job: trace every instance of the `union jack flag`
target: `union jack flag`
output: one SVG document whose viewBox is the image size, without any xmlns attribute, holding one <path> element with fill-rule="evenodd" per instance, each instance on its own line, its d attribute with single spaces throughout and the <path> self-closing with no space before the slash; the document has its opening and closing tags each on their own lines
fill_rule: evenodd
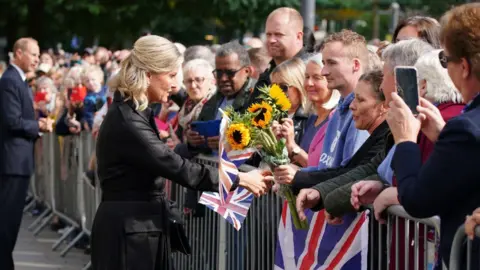
<svg viewBox="0 0 480 270">
<path fill-rule="evenodd" d="M 250 206 L 253 200 L 253 194 L 248 191 L 247 189 L 240 187 L 231 192 L 229 191 L 239 172 L 237 168 L 245 162 L 254 153 L 255 149 L 247 149 L 242 151 L 234 150 L 228 151 L 225 149 L 226 143 L 225 134 L 228 118 L 224 115 L 220 127 L 219 152 L 218 172 L 219 170 L 219 193 L 207 192 L 203 192 L 200 198 L 199 203 L 206 205 L 206 206 L 219 214 L 230 223 L 233 225 L 236 230 L 240 230 L 242 224 L 248 212 Z"/>
<path fill-rule="evenodd" d="M 284 205 L 279 226 L 274 270 L 301 270 L 320 269 L 331 270 L 335 269 L 350 270 L 367 270 L 368 238 L 368 212 L 350 214 L 343 217 L 343 223 L 339 225 L 331 225 L 327 224 L 324 209 L 318 212 L 306 211 L 307 216 L 309 219 L 309 230 L 296 230 L 293 224 L 287 202 Z"/>
</svg>

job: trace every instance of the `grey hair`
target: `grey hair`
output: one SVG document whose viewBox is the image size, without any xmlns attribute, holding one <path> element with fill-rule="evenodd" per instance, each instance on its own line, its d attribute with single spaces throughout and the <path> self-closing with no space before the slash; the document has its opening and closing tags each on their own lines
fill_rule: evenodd
<svg viewBox="0 0 480 270">
<path fill-rule="evenodd" d="M 382 56 L 385 63 L 387 65 L 393 70 L 397 66 L 414 66 L 420 56 L 426 53 L 433 51 L 434 49 L 431 45 L 426 42 L 419 39 L 411 39 L 407 40 L 403 40 L 391 45 L 387 46 L 383 52 Z"/>
<path fill-rule="evenodd" d="M 251 64 L 247 49 L 245 48 L 236 41 L 232 41 L 222 45 L 217 51 L 216 53 L 216 57 L 225 57 L 230 55 L 234 53 L 237 54 L 241 67 L 250 66 Z"/>
<path fill-rule="evenodd" d="M 306 60 L 306 64 L 312 62 L 316 64 L 321 68 L 325 67 L 324 66 L 323 61 L 323 57 L 322 53 L 319 53 L 315 54 Z"/>
<path fill-rule="evenodd" d="M 196 59 L 186 62 L 183 68 L 183 78 L 187 72 L 201 70 L 199 71 L 205 72 L 207 78 L 213 78 L 213 73 L 212 73 L 214 69 L 212 65 L 207 61 L 203 59 Z"/>
<path fill-rule="evenodd" d="M 195 45 L 187 48 L 184 53 L 184 63 L 186 63 L 192 60 L 197 59 L 203 59 L 210 63 L 213 66 L 215 66 L 215 57 L 211 50 L 208 47 L 199 45 Z"/>
<path fill-rule="evenodd" d="M 43 76 L 36 80 L 36 83 L 37 87 L 44 84 L 48 85 L 48 87 L 52 93 L 57 93 L 58 91 L 57 87 L 56 87 L 54 82 L 51 78 L 44 76 Z"/>
<path fill-rule="evenodd" d="M 443 103 L 448 102 L 461 103 L 463 100 L 461 94 L 455 87 L 446 69 L 441 66 L 438 55 L 443 50 L 434 50 L 423 55 L 418 59 L 415 65 L 418 71 L 418 80 L 426 80 L 426 91 L 425 98 L 435 103 Z"/>
</svg>

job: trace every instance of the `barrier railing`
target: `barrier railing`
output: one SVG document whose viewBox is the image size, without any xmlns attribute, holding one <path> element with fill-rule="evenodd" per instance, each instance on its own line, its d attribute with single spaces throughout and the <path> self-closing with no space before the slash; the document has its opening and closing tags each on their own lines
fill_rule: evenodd
<svg viewBox="0 0 480 270">
<path fill-rule="evenodd" d="M 392 269 L 428 269 L 438 264 L 444 269 L 446 269 L 442 262 L 437 262 L 437 248 L 440 238 L 440 219 L 436 217 L 421 219 L 412 217 L 405 211 L 403 207 L 398 204 L 387 209 L 388 216 L 387 225 L 387 243 L 392 243 L 392 245 L 386 245 L 387 251 L 388 263 Z"/>
<path fill-rule="evenodd" d="M 465 233 L 465 226 L 461 225 L 458 229 L 454 237 L 452 245 L 451 252 L 449 268 L 451 270 L 455 270 L 468 269 L 466 270 L 475 269 L 480 269 L 480 263 L 477 259 L 477 261 L 472 261 L 472 255 L 474 251 L 472 250 L 473 241 L 477 242 L 480 241 L 480 226 L 475 227 L 475 239 L 473 240 L 468 239 Z M 478 258 L 478 242 L 477 245 L 477 250 L 476 248 L 477 256 L 474 257 Z"/>
<path fill-rule="evenodd" d="M 101 193 L 97 179 L 91 179 L 84 174 L 95 145 L 92 136 L 86 133 L 79 136 L 60 137 L 50 134 L 44 135 L 37 144 L 37 168 L 30 189 L 30 193 L 33 199 L 26 209 L 33 205 L 33 201 L 41 202 L 47 207 L 29 227 L 37 235 L 55 216 L 69 225 L 53 246 L 54 250 L 66 243 L 60 254 L 64 257 L 81 238 L 90 236 L 93 221 L 97 207 L 101 200 Z M 188 256 L 178 253 L 173 254 L 175 269 L 182 270 L 187 269 L 224 270 L 273 269 L 278 227 L 281 215 L 282 200 L 272 192 L 254 200 L 241 230 L 237 231 L 216 213 L 201 206 L 195 214 L 184 214 L 185 230 L 192 247 L 192 254 Z M 369 247 L 368 269 L 428 269 L 435 261 L 435 252 L 439 236 L 440 222 L 438 218 L 416 219 L 409 216 L 401 206 L 393 206 L 387 209 L 387 224 L 379 224 L 370 214 Z M 186 188 L 167 180 L 165 186 L 166 193 L 170 200 L 176 201 L 181 211 L 185 208 Z M 193 161 L 217 168 L 217 158 L 200 155 Z M 244 170 L 252 169 L 245 166 L 239 169 Z M 88 269 L 89 264 L 83 268 Z"/>
</svg>

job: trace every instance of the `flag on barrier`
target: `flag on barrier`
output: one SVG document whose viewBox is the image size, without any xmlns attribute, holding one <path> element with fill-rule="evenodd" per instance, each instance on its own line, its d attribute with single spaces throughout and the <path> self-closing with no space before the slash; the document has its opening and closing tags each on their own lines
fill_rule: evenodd
<svg viewBox="0 0 480 270">
<path fill-rule="evenodd" d="M 247 215 L 254 196 L 247 189 L 240 187 L 231 192 L 229 191 L 239 172 L 238 167 L 244 163 L 255 151 L 255 149 L 235 150 L 226 149 L 228 148 L 225 136 L 225 131 L 228 121 L 228 117 L 224 115 L 220 125 L 219 152 L 219 160 L 218 164 L 219 178 L 219 193 L 207 192 L 203 192 L 200 198 L 199 203 L 206 205 L 206 206 L 219 214 L 230 223 L 233 225 L 236 230 L 240 230 L 242 224 Z"/>
<path fill-rule="evenodd" d="M 368 210 L 358 214 L 349 214 L 343 217 L 343 223 L 339 225 L 329 225 L 326 221 L 325 210 L 314 212 L 307 209 L 306 214 L 310 223 L 309 230 L 299 230 L 294 227 L 287 202 L 283 208 L 279 226 L 274 270 L 317 269 L 367 270 L 368 236 L 368 227 L 369 221 Z"/>
</svg>

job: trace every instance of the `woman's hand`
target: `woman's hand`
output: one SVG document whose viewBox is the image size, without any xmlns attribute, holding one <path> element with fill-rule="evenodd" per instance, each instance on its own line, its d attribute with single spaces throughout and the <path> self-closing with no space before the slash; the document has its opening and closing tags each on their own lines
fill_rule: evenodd
<svg viewBox="0 0 480 270">
<path fill-rule="evenodd" d="M 364 180 L 352 185 L 351 190 L 351 205 L 357 210 L 364 205 L 372 204 L 377 197 L 383 189 L 383 185 L 380 181 L 372 180 Z"/>
<path fill-rule="evenodd" d="M 159 133 L 160 139 L 164 139 L 169 137 L 170 135 L 168 131 L 164 130 L 159 130 Z"/>
<path fill-rule="evenodd" d="M 250 191 L 256 197 L 262 196 L 270 189 L 273 184 L 267 174 L 258 170 L 252 170 L 251 172 L 245 173 L 240 172 L 238 176 L 239 176 L 239 186 L 243 187 Z"/>
<path fill-rule="evenodd" d="M 74 118 L 70 118 L 68 121 L 69 125 L 69 129 L 70 133 L 75 134 L 77 134 L 81 132 L 81 123 Z"/>
<path fill-rule="evenodd" d="M 309 209 L 314 207 L 319 204 L 319 203 L 321 199 L 320 193 L 318 190 L 309 188 L 310 189 L 301 189 L 298 195 L 297 194 L 296 205 L 297 210 L 300 220 L 302 221 L 306 220 L 306 216 L 304 212 L 305 209 L 309 208 Z"/>
<path fill-rule="evenodd" d="M 479 224 L 480 226 L 480 207 L 476 209 L 475 209 L 472 215 L 468 215 L 466 218 L 465 225 L 465 232 L 471 241 L 472 240 L 475 238 L 475 229 Z"/>
<path fill-rule="evenodd" d="M 186 133 L 187 140 L 190 145 L 195 146 L 199 146 L 204 144 L 205 143 L 205 139 L 204 137 L 199 135 L 199 133 L 194 131 L 190 129 L 188 129 Z"/>
<path fill-rule="evenodd" d="M 218 150 L 219 146 L 219 136 L 215 136 L 213 137 L 208 137 L 207 140 L 207 144 L 210 149 L 214 150 Z"/>
<path fill-rule="evenodd" d="M 422 122 L 421 129 L 422 131 L 429 140 L 435 143 L 441 131 L 444 127 L 446 123 L 445 122 L 438 108 L 427 100 L 421 97 L 420 102 L 420 106 L 416 106 L 419 113 L 417 118 Z"/>
<path fill-rule="evenodd" d="M 286 139 L 286 145 L 289 152 L 289 153 L 297 146 L 295 142 L 294 133 L 294 124 L 292 119 L 288 118 L 283 118 L 282 120 L 283 122 L 281 126 L 281 133 L 280 131 L 281 137 L 282 137 Z"/>
<path fill-rule="evenodd" d="M 421 127 L 421 121 L 415 117 L 409 108 L 401 97 L 396 93 L 392 93 L 392 100 L 389 105 L 390 108 L 387 114 L 387 121 L 396 143 L 397 144 L 408 141 L 415 142 L 417 141 L 417 137 Z"/>
<path fill-rule="evenodd" d="M 398 196 L 397 188 L 395 187 L 389 187 L 381 192 L 375 200 L 373 204 L 375 217 L 382 224 L 386 223 L 385 222 L 381 215 L 389 206 L 399 204 L 397 196 Z"/>
<path fill-rule="evenodd" d="M 277 167 L 275 167 L 273 174 L 276 182 L 281 184 L 285 184 L 289 185 L 293 183 L 293 180 L 298 168 L 294 167 L 289 164 L 287 165 L 281 165 Z"/>
<path fill-rule="evenodd" d="M 276 139 L 280 139 L 281 137 L 282 124 L 281 126 L 278 122 L 279 121 L 273 121 L 271 126 L 273 134 L 278 138 Z"/>
</svg>

